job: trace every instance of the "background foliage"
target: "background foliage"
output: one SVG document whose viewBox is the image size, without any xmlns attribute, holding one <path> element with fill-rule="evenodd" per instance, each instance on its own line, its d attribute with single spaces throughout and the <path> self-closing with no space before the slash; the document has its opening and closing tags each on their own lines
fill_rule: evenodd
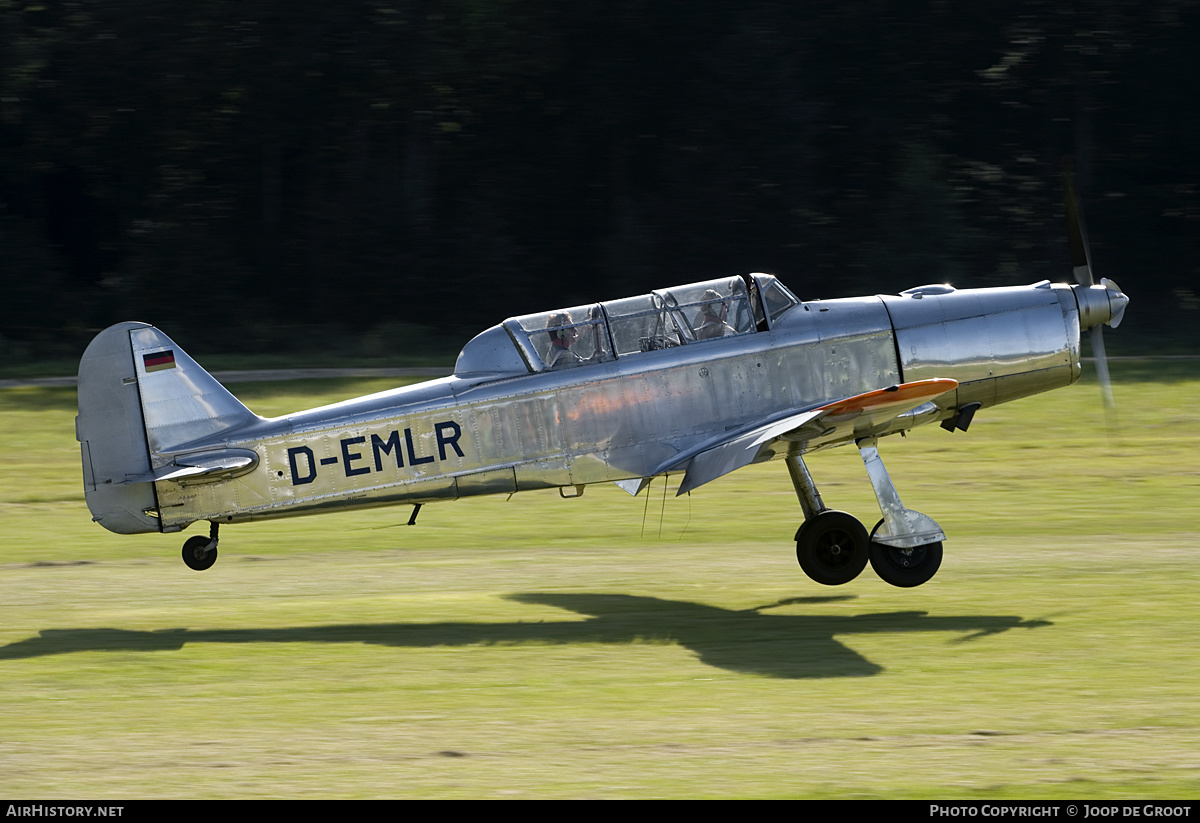
<svg viewBox="0 0 1200 823">
<path fill-rule="evenodd" d="M 337 3 L 0 0 L 0 358 L 77 352 L 93 331 L 121 319 L 143 319 L 233 350 L 309 347 L 345 338 L 414 340 L 403 328 L 417 323 L 456 343 L 505 316 L 748 270 L 775 272 L 804 298 L 898 290 L 934 280 L 969 286 L 1068 278 L 1059 166 L 1073 156 L 1089 219 L 1098 274 L 1115 277 L 1135 300 L 1127 340 L 1194 344 L 1199 233 L 1197 2 L 1094 0 L 1067 8 L 1039 2 L 900 3 L 884 0 L 703 2 L 596 0 L 359 0 Z"/>
</svg>

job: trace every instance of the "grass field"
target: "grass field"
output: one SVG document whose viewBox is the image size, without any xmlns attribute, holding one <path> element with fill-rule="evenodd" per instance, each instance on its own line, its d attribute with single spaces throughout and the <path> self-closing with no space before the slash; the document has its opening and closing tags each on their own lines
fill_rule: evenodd
<svg viewBox="0 0 1200 823">
<path fill-rule="evenodd" d="M 72 389 L 0 390 L 0 757 L 0 796 L 37 798 L 514 797 L 1200 798 L 1200 617 L 1196 499 L 1200 486 L 1200 373 L 1187 364 L 1117 366 L 1120 436 L 1107 436 L 1095 385 L 1077 386 L 981 413 L 967 434 L 928 429 L 879 444 L 905 503 L 938 519 L 949 535 L 943 568 L 931 583 L 913 590 L 892 589 L 868 571 L 848 586 L 827 589 L 805 579 L 793 557 L 799 508 L 782 462 L 749 468 L 676 500 L 656 484 L 650 497 L 631 498 L 614 487 L 590 487 L 580 501 L 539 493 L 428 506 L 410 529 L 406 507 L 225 528 L 217 566 L 195 574 L 178 559 L 184 535 L 118 537 L 93 524 L 82 500 Z M 814 455 L 809 464 L 827 503 L 874 523 L 877 509 L 856 450 Z M 235 386 L 253 410 L 273 415 L 382 388 L 377 380 Z"/>
</svg>

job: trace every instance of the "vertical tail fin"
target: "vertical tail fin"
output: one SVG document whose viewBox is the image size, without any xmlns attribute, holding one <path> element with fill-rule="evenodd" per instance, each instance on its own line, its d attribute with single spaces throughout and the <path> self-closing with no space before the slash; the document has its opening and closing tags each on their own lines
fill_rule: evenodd
<svg viewBox="0 0 1200 823">
<path fill-rule="evenodd" d="M 201 441 L 218 442 L 223 433 L 259 419 L 162 332 L 145 323 L 126 322 L 109 327 L 95 337 L 80 361 L 76 435 L 81 444 L 85 496 L 94 520 L 117 534 L 160 531 L 152 473 L 171 462 L 171 455 Z"/>
<path fill-rule="evenodd" d="M 215 435 L 259 419 L 214 378 L 157 328 L 145 326 L 130 330 L 129 335 L 137 375 L 142 412 L 150 451 L 154 454 L 178 451 L 194 441 L 209 440 Z"/>
</svg>

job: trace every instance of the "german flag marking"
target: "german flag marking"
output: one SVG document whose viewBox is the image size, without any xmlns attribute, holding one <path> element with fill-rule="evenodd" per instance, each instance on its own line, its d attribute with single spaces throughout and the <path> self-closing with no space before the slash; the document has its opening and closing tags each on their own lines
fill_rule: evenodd
<svg viewBox="0 0 1200 823">
<path fill-rule="evenodd" d="M 143 355 L 144 368 L 147 373 L 162 370 L 175 368 L 175 360 L 173 350 L 167 350 Z"/>
</svg>

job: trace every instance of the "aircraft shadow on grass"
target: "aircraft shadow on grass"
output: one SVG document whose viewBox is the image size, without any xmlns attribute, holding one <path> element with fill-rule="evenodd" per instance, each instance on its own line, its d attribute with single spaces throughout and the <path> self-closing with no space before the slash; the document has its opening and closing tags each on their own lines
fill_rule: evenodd
<svg viewBox="0 0 1200 823">
<path fill-rule="evenodd" d="M 941 632 L 963 633 L 960 642 L 1017 628 L 1034 628 L 1051 625 L 1049 621 L 1006 616 L 934 616 L 918 611 L 849 615 L 769 614 L 764 611 L 778 607 L 849 600 L 850 596 L 794 598 L 740 612 L 702 604 L 622 594 L 566 593 L 523 593 L 508 596 L 516 602 L 550 606 L 588 616 L 587 620 L 489 623 L 442 622 L 432 623 L 351 624 L 286 628 L 134 631 L 110 628 L 42 630 L 38 636 L 0 647 L 0 661 L 85 651 L 173 651 L 189 643 L 356 643 L 409 648 L 514 644 L 678 644 L 694 652 L 705 664 L 731 671 L 788 679 L 869 676 L 884 670 L 837 640 L 839 636 L 876 633 Z"/>
</svg>

